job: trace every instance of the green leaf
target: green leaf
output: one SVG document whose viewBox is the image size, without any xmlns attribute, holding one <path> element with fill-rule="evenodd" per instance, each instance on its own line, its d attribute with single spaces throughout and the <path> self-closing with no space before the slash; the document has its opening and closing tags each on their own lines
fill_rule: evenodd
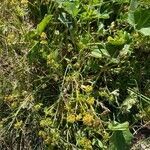
<svg viewBox="0 0 150 150">
<path fill-rule="evenodd" d="M 92 145 L 96 145 L 100 148 L 102 148 L 100 149 L 104 148 L 104 146 L 102 142 L 97 138 L 95 138 L 94 140 L 93 138 Z"/>
<path fill-rule="evenodd" d="M 100 49 L 101 53 L 105 56 L 110 57 L 110 55 L 106 49 Z"/>
<path fill-rule="evenodd" d="M 46 27 L 49 23 L 52 18 L 52 15 L 48 15 L 46 16 L 45 16 L 43 20 L 37 25 L 37 27 L 36 31 L 39 36 L 43 31 L 44 31 Z"/>
<path fill-rule="evenodd" d="M 135 104 L 137 101 L 137 94 L 131 91 L 130 91 L 129 95 L 124 101 L 122 104 L 122 108 L 124 111 L 128 111 L 128 113 L 134 104 L 135 106 Z"/>
<path fill-rule="evenodd" d="M 138 5 L 138 1 L 136 0 L 131 0 L 130 4 L 130 8 L 128 8 L 132 11 L 135 11 L 137 9 Z"/>
<path fill-rule="evenodd" d="M 78 14 L 80 10 L 78 7 L 79 7 L 79 4 L 77 4 L 74 2 L 65 2 L 64 5 L 64 9 L 71 15 L 73 16 L 71 17 L 76 17 Z"/>
<path fill-rule="evenodd" d="M 109 150 L 129 150 L 129 146 L 132 138 L 132 135 L 129 130 L 125 131 L 115 131 L 112 136 L 110 140 L 110 143 Z"/>
<path fill-rule="evenodd" d="M 125 145 L 125 140 L 123 136 L 122 131 L 117 131 L 115 132 L 114 132 L 110 140 L 110 145 L 109 150 L 125 150 L 126 144 Z"/>
<path fill-rule="evenodd" d="M 100 50 L 99 49 L 95 49 L 91 52 L 91 56 L 97 58 L 102 58 L 102 54 Z"/>
<path fill-rule="evenodd" d="M 140 32 L 146 36 L 149 36 L 150 34 L 150 27 L 148 28 L 142 28 L 138 31 Z"/>
<path fill-rule="evenodd" d="M 128 23 L 132 25 L 135 29 L 141 33 L 146 36 L 150 36 L 150 9 L 139 9 L 135 11 L 130 11 L 128 15 Z"/>
<path fill-rule="evenodd" d="M 122 123 L 114 122 L 115 123 L 110 123 L 108 126 L 109 129 L 113 131 L 119 131 L 117 130 L 123 131 L 128 129 L 129 127 L 129 123 L 127 122 Z"/>
<path fill-rule="evenodd" d="M 129 129 L 128 130 L 122 131 L 125 141 L 128 145 L 130 144 L 133 138 L 133 136 Z"/>
<path fill-rule="evenodd" d="M 108 128 L 113 131 L 113 134 L 111 138 L 110 139 L 110 143 L 109 150 L 128 150 L 129 148 L 130 143 L 131 145 L 131 141 L 133 137 L 129 130 L 129 123 L 127 122 L 122 123 L 114 122 L 113 124 L 109 124 Z"/>
</svg>

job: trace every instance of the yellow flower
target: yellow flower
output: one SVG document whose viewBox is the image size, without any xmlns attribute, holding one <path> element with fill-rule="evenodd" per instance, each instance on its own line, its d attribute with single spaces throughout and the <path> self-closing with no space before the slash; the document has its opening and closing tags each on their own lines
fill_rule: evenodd
<svg viewBox="0 0 150 150">
<path fill-rule="evenodd" d="M 82 114 L 78 114 L 76 117 L 76 121 L 78 121 L 82 118 Z"/>
<path fill-rule="evenodd" d="M 14 128 L 17 129 L 18 129 L 22 126 L 23 122 L 22 119 L 21 121 L 17 121 L 14 125 Z"/>
<path fill-rule="evenodd" d="M 92 125 L 94 119 L 92 115 L 88 113 L 86 114 L 85 114 L 82 120 L 83 122 L 83 124 L 90 126 Z"/>
<path fill-rule="evenodd" d="M 94 97 L 90 97 L 87 99 L 87 103 L 90 105 L 93 105 L 95 101 L 95 98 Z"/>
<path fill-rule="evenodd" d="M 38 135 L 44 139 L 48 138 L 47 137 L 47 135 L 45 131 L 40 130 L 38 134 Z"/>
<path fill-rule="evenodd" d="M 91 93 L 93 91 L 93 87 L 89 85 L 84 86 L 86 85 L 81 85 L 81 88 L 87 93 Z"/>
<path fill-rule="evenodd" d="M 36 104 L 33 108 L 33 111 L 39 111 L 40 110 L 42 105 L 44 104 L 41 103 Z"/>
<path fill-rule="evenodd" d="M 46 33 L 44 32 L 42 32 L 40 36 L 42 40 L 43 39 L 46 39 L 47 37 Z"/>
<path fill-rule="evenodd" d="M 6 102 L 13 102 L 14 101 L 14 97 L 11 95 L 9 95 L 4 98 Z"/>
<path fill-rule="evenodd" d="M 8 46 L 9 45 L 10 45 L 14 42 L 15 38 L 15 37 L 14 33 L 9 33 L 6 39 L 7 39 Z"/>
<path fill-rule="evenodd" d="M 76 119 L 75 115 L 73 114 L 71 114 L 67 116 L 67 122 L 74 123 Z"/>
<path fill-rule="evenodd" d="M 49 43 L 45 40 L 41 40 L 40 43 L 44 45 L 45 45 Z"/>
<path fill-rule="evenodd" d="M 21 4 L 28 4 L 28 0 L 21 0 Z"/>
<path fill-rule="evenodd" d="M 84 149 L 88 150 L 92 149 L 92 144 L 91 146 L 92 142 L 90 140 L 85 137 L 82 137 L 79 141 L 79 145 L 81 145 Z"/>
<path fill-rule="evenodd" d="M 44 140 L 45 144 L 51 144 L 52 143 L 52 139 L 49 137 L 48 137 Z"/>
<path fill-rule="evenodd" d="M 18 103 L 16 101 L 11 104 L 11 108 L 13 109 L 17 107 Z"/>
<path fill-rule="evenodd" d="M 52 121 L 51 118 L 47 118 L 40 121 L 40 126 L 43 127 L 51 126 L 52 125 Z"/>
</svg>

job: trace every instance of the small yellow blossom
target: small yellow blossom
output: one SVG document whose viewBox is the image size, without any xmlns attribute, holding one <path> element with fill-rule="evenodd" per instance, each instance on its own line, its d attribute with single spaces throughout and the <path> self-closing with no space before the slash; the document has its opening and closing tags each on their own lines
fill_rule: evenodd
<svg viewBox="0 0 150 150">
<path fill-rule="evenodd" d="M 8 45 L 14 44 L 13 43 L 15 39 L 15 37 L 14 33 L 9 33 L 6 39 L 7 39 L 7 41 Z"/>
<path fill-rule="evenodd" d="M 87 150 L 91 150 L 92 148 L 92 142 L 88 139 L 86 137 L 82 137 L 79 141 L 79 145 L 83 147 L 83 148 Z"/>
<path fill-rule="evenodd" d="M 93 87 L 89 85 L 84 86 L 86 85 L 81 85 L 81 88 L 87 93 L 91 93 L 93 91 Z"/>
<path fill-rule="evenodd" d="M 21 121 L 17 121 L 14 125 L 14 128 L 17 129 L 21 128 L 21 127 L 23 123 L 22 119 Z"/>
<path fill-rule="evenodd" d="M 28 4 L 28 0 L 21 0 L 21 4 Z"/>
<path fill-rule="evenodd" d="M 52 144 L 52 141 L 51 137 L 48 137 L 44 140 L 45 144 Z"/>
<path fill-rule="evenodd" d="M 43 127 L 51 126 L 52 125 L 52 121 L 51 118 L 47 118 L 40 121 L 40 126 Z"/>
<path fill-rule="evenodd" d="M 76 117 L 76 121 L 78 121 L 82 118 L 82 114 L 78 114 Z"/>
<path fill-rule="evenodd" d="M 47 37 L 46 33 L 44 32 L 42 32 L 40 36 L 42 40 L 43 39 L 46 39 Z"/>
<path fill-rule="evenodd" d="M 83 120 L 83 124 L 90 126 L 91 126 L 94 120 L 93 116 L 91 114 L 87 113 L 88 114 L 85 114 L 82 120 Z"/>
<path fill-rule="evenodd" d="M 94 97 L 90 97 L 87 99 L 87 103 L 90 105 L 93 105 L 95 101 L 95 98 Z"/>
<path fill-rule="evenodd" d="M 41 40 L 40 43 L 44 45 L 45 45 L 49 43 L 45 40 Z"/>
<path fill-rule="evenodd" d="M 48 138 L 47 137 L 47 135 L 45 131 L 40 130 L 38 134 L 38 135 L 44 139 Z"/>
<path fill-rule="evenodd" d="M 42 105 L 44 104 L 41 103 L 36 104 L 33 108 L 33 111 L 39 111 L 40 110 Z"/>
<path fill-rule="evenodd" d="M 17 107 L 18 103 L 19 102 L 14 101 L 11 105 L 11 108 L 14 109 Z"/>
<path fill-rule="evenodd" d="M 74 123 L 76 119 L 75 115 L 73 114 L 71 114 L 67 116 L 67 122 Z"/>
<path fill-rule="evenodd" d="M 14 97 L 11 95 L 9 95 L 4 98 L 6 102 L 13 102 L 14 101 Z"/>
</svg>

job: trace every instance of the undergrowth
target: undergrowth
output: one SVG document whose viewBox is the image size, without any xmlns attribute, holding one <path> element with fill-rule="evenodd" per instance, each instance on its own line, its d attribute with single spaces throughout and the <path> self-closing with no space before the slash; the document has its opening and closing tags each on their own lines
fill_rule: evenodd
<svg viewBox="0 0 150 150">
<path fill-rule="evenodd" d="M 1 0 L 0 4 L 0 149 L 5 150 L 25 150 L 58 149 L 62 150 L 68 149 L 103 150 L 107 149 L 114 150 L 123 150 L 134 149 L 134 136 L 144 127 L 149 127 L 150 115 L 150 48 L 150 9 L 149 1 L 143 0 L 60 0 Z"/>
</svg>

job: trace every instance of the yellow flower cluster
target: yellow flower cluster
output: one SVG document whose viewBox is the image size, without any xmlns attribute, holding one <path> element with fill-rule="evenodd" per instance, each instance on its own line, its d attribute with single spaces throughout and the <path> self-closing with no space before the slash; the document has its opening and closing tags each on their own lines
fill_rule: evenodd
<svg viewBox="0 0 150 150">
<path fill-rule="evenodd" d="M 13 33 L 9 33 L 7 36 L 6 40 L 7 40 L 8 45 L 10 45 L 14 43 L 15 38 L 15 34 Z"/>
<path fill-rule="evenodd" d="M 76 120 L 76 116 L 73 114 L 71 114 L 67 116 L 67 122 L 74 123 Z"/>
<path fill-rule="evenodd" d="M 78 121 L 82 119 L 82 114 L 74 115 L 75 114 L 71 114 L 67 116 L 67 122 L 74 123 L 76 121 Z"/>
<path fill-rule="evenodd" d="M 86 150 L 92 150 L 92 142 L 88 139 L 85 137 L 81 138 L 79 141 L 79 145 L 81 146 Z"/>
<path fill-rule="evenodd" d="M 86 100 L 89 105 L 93 105 L 95 101 L 95 98 L 94 97 L 90 97 Z"/>
<path fill-rule="evenodd" d="M 27 0 L 21 0 L 21 4 L 28 4 L 29 1 Z"/>
<path fill-rule="evenodd" d="M 42 32 L 40 36 L 42 40 L 43 39 L 46 39 L 47 37 L 46 33 L 44 32 Z"/>
<path fill-rule="evenodd" d="M 86 85 L 81 85 L 81 89 L 82 89 L 87 93 L 91 93 L 93 91 L 93 87 L 89 85 L 84 86 Z"/>
<path fill-rule="evenodd" d="M 51 126 L 52 125 L 52 121 L 51 118 L 47 118 L 40 121 L 40 126 L 43 127 Z"/>
<path fill-rule="evenodd" d="M 47 137 L 47 135 L 45 131 L 40 130 L 38 134 L 38 135 L 44 139 L 48 138 Z"/>
<path fill-rule="evenodd" d="M 49 43 L 47 41 L 47 39 L 46 41 L 47 37 L 47 36 L 45 32 L 42 32 L 40 36 L 41 40 L 41 42 L 40 43 L 44 45 Z"/>
<path fill-rule="evenodd" d="M 40 110 L 42 105 L 44 104 L 41 103 L 39 103 L 35 105 L 34 104 L 33 111 L 39 111 Z"/>
<path fill-rule="evenodd" d="M 85 114 L 82 120 L 83 122 L 83 124 L 90 126 L 93 124 L 94 119 L 93 115 L 92 115 L 88 113 L 86 114 Z"/>
</svg>

